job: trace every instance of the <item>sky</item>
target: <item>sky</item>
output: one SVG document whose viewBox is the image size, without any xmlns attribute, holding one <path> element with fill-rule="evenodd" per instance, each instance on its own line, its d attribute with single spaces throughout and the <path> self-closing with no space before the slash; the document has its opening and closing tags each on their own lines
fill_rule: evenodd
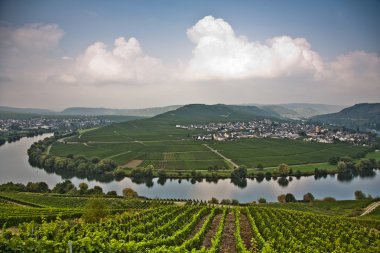
<svg viewBox="0 0 380 253">
<path fill-rule="evenodd" d="M 299 102 L 350 105 L 362 102 L 380 102 L 380 1 L 338 1 L 274 1 L 212 1 L 200 0 L 112 1 L 0 0 L 0 105 L 7 106 L 58 109 L 75 106 L 122 108 L 141 108 L 179 104 L 199 103 L 214 104 L 218 103 L 233 104 L 274 104 Z"/>
</svg>

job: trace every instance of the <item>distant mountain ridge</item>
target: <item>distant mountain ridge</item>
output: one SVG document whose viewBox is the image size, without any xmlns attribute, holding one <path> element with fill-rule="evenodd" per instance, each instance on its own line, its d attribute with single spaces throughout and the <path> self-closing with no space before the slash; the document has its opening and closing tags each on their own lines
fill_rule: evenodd
<svg viewBox="0 0 380 253">
<path fill-rule="evenodd" d="M 48 115 L 58 113 L 51 110 L 46 109 L 30 108 L 20 108 L 4 106 L 0 106 L 0 111 L 5 112 L 18 113 L 35 114 L 43 114 Z"/>
<path fill-rule="evenodd" d="M 233 113 L 231 110 L 232 115 L 236 115 L 238 113 L 245 116 L 250 115 L 255 112 L 257 116 L 262 116 L 275 118 L 299 120 L 300 119 L 306 119 L 312 116 L 330 113 L 337 112 L 344 108 L 344 106 L 336 105 L 313 104 L 301 103 L 296 103 L 292 104 L 264 105 L 256 104 L 234 105 L 227 105 L 230 106 L 229 110 L 233 108 Z M 128 116 L 151 117 L 171 111 L 175 110 L 183 106 L 181 105 L 170 105 L 172 106 L 157 107 L 138 109 L 122 109 L 83 107 L 69 107 L 60 112 L 46 109 L 30 108 L 18 108 L 14 107 L 0 106 L 0 113 L 3 114 L 11 115 L 11 113 L 20 113 L 40 115 L 62 115 L 97 116 L 103 115 L 110 116 Z"/>
<path fill-rule="evenodd" d="M 310 119 L 312 121 L 316 121 L 324 123 L 334 124 L 344 126 L 348 128 L 354 129 L 358 128 L 363 130 L 367 129 L 371 129 L 380 130 L 380 103 L 361 103 L 344 109 L 336 113 L 315 116 Z"/>
<path fill-rule="evenodd" d="M 46 115 L 65 115 L 92 116 L 113 116 L 111 115 L 120 116 L 129 116 L 148 117 L 152 117 L 159 114 L 179 108 L 182 105 L 170 105 L 172 106 L 158 107 L 147 108 L 139 109 L 118 109 L 102 108 L 80 107 L 71 107 L 67 108 L 60 112 L 50 110 L 46 109 L 30 108 L 20 108 L 4 106 L 0 106 L 0 113 L 8 114 L 12 113 L 21 114 Z"/>
<path fill-rule="evenodd" d="M 266 105 L 256 104 L 247 104 L 249 105 L 253 105 L 267 111 L 271 111 L 281 115 L 282 118 L 289 119 L 299 120 L 300 119 L 307 119 L 314 116 L 318 115 L 338 112 L 347 106 L 337 105 L 320 104 L 302 103 L 291 103 L 289 104 L 270 104 Z"/>
<path fill-rule="evenodd" d="M 170 105 L 172 106 L 158 107 L 147 108 L 139 109 L 121 109 L 99 108 L 77 107 L 73 107 L 67 108 L 61 112 L 59 113 L 66 115 L 112 115 L 129 116 L 133 116 L 152 117 L 159 114 L 164 113 L 168 111 L 174 110 L 182 106 L 178 105 Z"/>
</svg>

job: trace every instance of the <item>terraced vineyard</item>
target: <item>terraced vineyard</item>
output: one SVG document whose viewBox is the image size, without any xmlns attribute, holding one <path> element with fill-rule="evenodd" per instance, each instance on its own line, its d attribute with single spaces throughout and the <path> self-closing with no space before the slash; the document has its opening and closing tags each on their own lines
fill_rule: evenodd
<svg viewBox="0 0 380 253">
<path fill-rule="evenodd" d="M 126 212 L 112 216 L 97 223 L 87 223 L 75 221 L 58 220 L 51 222 L 44 222 L 40 225 L 33 223 L 25 223 L 20 225 L 17 233 L 12 234 L 8 231 L 3 231 L 0 238 L 0 251 L 7 252 L 17 251 L 28 252 L 32 251 L 43 252 L 68 252 L 71 244 L 73 252 L 245 252 L 380 252 L 380 236 L 378 224 L 367 223 L 361 220 L 327 216 L 297 211 L 274 208 L 267 206 L 229 207 L 201 205 L 161 205 L 157 207 L 144 209 L 137 212 Z"/>
</svg>

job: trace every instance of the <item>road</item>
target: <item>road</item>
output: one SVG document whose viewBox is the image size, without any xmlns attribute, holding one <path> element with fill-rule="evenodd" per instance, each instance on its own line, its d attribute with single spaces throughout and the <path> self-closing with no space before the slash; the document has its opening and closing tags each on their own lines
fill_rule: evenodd
<svg viewBox="0 0 380 253">
<path fill-rule="evenodd" d="M 365 208 L 365 211 L 359 216 L 363 216 L 366 215 L 370 213 L 374 210 L 379 206 L 380 206 L 380 201 L 376 201 L 378 202 L 374 202 L 370 204 L 370 205 Z"/>
<path fill-rule="evenodd" d="M 213 152 L 224 159 L 225 160 L 233 165 L 233 167 L 238 168 L 239 166 L 230 159 L 226 157 L 217 151 L 218 150 L 213 149 L 206 144 L 202 144 L 206 147 L 211 151 Z"/>
</svg>

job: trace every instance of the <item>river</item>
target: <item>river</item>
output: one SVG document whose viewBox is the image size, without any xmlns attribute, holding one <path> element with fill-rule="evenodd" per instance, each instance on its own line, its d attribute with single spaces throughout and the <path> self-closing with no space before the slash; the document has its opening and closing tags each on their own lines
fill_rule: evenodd
<svg viewBox="0 0 380 253">
<path fill-rule="evenodd" d="M 230 179 L 220 180 L 216 183 L 210 183 L 205 181 L 193 183 L 186 180 L 172 180 L 168 179 L 163 185 L 158 183 L 156 177 L 153 181 L 153 185 L 148 187 L 146 184 L 135 184 L 130 178 L 126 178 L 120 181 L 113 181 L 108 183 L 104 183 L 82 179 L 76 177 L 69 179 L 77 186 L 82 182 L 86 183 L 91 187 L 97 185 L 102 187 L 105 193 L 114 189 L 121 195 L 123 188 L 129 187 L 137 191 L 139 195 L 154 198 L 167 198 L 208 200 L 212 197 L 219 199 L 236 199 L 243 203 L 257 200 L 261 197 L 265 198 L 269 201 L 276 201 L 278 195 L 283 194 L 290 193 L 294 194 L 297 199 L 301 199 L 305 193 L 310 192 L 317 198 L 323 198 L 329 196 L 339 199 L 354 199 L 354 191 L 360 190 L 367 194 L 374 196 L 380 196 L 380 172 L 376 170 L 372 177 L 356 177 L 349 181 L 339 181 L 336 176 L 328 176 L 325 178 L 316 179 L 312 176 L 307 177 L 295 178 L 286 186 L 280 186 L 277 181 L 272 180 L 259 182 L 256 180 L 247 179 L 247 186 L 243 188 L 237 186 L 230 182 Z M 32 143 L 50 136 L 52 134 L 43 134 L 45 135 L 29 138 L 23 138 L 16 142 L 6 144 L 0 147 L 0 184 L 11 181 L 20 183 L 45 181 L 52 189 L 56 183 L 63 181 L 62 177 L 53 173 L 49 174 L 44 170 L 32 167 L 28 161 L 27 149 L 32 145 Z"/>
</svg>

